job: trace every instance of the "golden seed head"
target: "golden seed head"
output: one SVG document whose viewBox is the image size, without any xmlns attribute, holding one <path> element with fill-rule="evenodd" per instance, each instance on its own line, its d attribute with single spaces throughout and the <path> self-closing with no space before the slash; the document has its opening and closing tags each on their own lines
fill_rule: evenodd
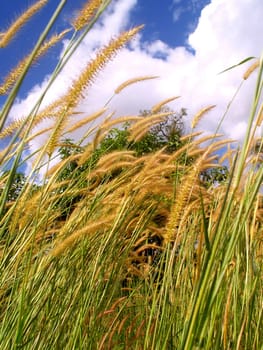
<svg viewBox="0 0 263 350">
<path fill-rule="evenodd" d="M 215 108 L 215 105 L 211 105 L 211 106 L 206 107 L 200 110 L 194 117 L 191 124 L 192 129 L 194 129 L 200 120 L 201 120 L 202 116 L 212 109 Z"/>
<path fill-rule="evenodd" d="M 72 24 L 75 30 L 77 31 L 81 30 L 84 26 L 88 24 L 91 19 L 92 19 L 103 3 L 105 1 L 101 0 L 91 0 L 87 2 L 79 12 L 76 18 L 73 22 Z"/>
<path fill-rule="evenodd" d="M 256 60 L 246 71 L 243 76 L 243 79 L 246 80 L 249 78 L 249 77 L 259 66 L 260 61 L 258 60 Z"/>
<path fill-rule="evenodd" d="M 105 108 L 102 109 L 90 115 L 85 118 L 82 119 L 76 123 L 75 123 L 66 129 L 65 133 L 70 133 L 84 126 L 93 121 L 99 117 L 103 115 L 106 110 Z"/>
<path fill-rule="evenodd" d="M 81 73 L 78 79 L 73 82 L 72 86 L 65 97 L 66 104 L 67 108 L 71 108 L 75 107 L 78 103 L 80 99 L 84 97 L 84 90 L 91 85 L 97 75 L 104 67 L 110 60 L 112 60 L 119 50 L 141 30 L 143 26 L 139 26 L 120 34 L 116 39 L 112 39 L 107 46 L 104 47 L 96 56 L 86 67 Z"/>
<path fill-rule="evenodd" d="M 8 75 L 4 80 L 3 84 L 0 87 L 0 95 L 3 95 L 8 93 L 10 89 L 16 82 L 20 75 L 23 71 L 25 67 L 30 56 L 31 55 L 29 55 L 22 59 L 16 67 L 12 69 L 10 73 Z M 34 59 L 33 62 L 34 63 L 41 57 L 46 54 L 46 52 L 64 37 L 70 30 L 71 29 L 66 29 L 68 30 L 65 30 L 61 33 L 53 36 L 41 46 Z"/>
<path fill-rule="evenodd" d="M 141 76 L 143 77 L 139 77 L 131 79 L 130 79 L 124 82 L 115 89 L 115 94 L 119 94 L 122 90 L 129 86 L 138 82 L 144 81 L 146 80 L 155 79 L 159 77 L 157 76 Z"/>
<path fill-rule="evenodd" d="M 47 0 L 39 0 L 25 11 L 23 14 L 18 17 L 4 33 L 1 33 L 0 40 L 0 48 L 6 47 L 15 36 L 18 32 L 31 18 L 35 14 L 49 1 Z"/>
<path fill-rule="evenodd" d="M 146 118 L 143 117 L 130 128 L 130 132 L 129 141 L 134 141 L 136 142 L 142 138 L 149 130 L 153 125 L 158 123 L 162 121 L 172 113 L 170 112 L 165 112 L 163 113 L 155 114 L 151 115 Z"/>
<path fill-rule="evenodd" d="M 53 257 L 54 256 L 58 256 L 64 252 L 66 250 L 72 247 L 76 242 L 78 240 L 88 235 L 95 233 L 100 230 L 104 230 L 106 228 L 110 227 L 114 219 L 114 218 L 113 214 L 112 216 L 108 215 L 109 216 L 96 222 L 93 222 L 89 223 L 84 227 L 80 229 L 74 231 L 71 235 L 66 238 L 56 246 L 52 252 Z"/>
<path fill-rule="evenodd" d="M 65 29 L 64 31 L 58 34 L 53 35 L 48 41 L 44 42 L 42 46 L 40 48 L 37 54 L 37 58 L 44 55 L 48 50 L 48 49 L 52 47 L 62 39 L 67 33 L 71 31 L 71 29 Z"/>
<path fill-rule="evenodd" d="M 176 96 L 174 97 L 168 98 L 164 100 L 153 106 L 151 111 L 153 112 L 151 113 L 155 113 L 160 112 L 162 107 L 168 103 L 174 101 L 174 100 L 179 98 L 181 96 Z"/>
</svg>

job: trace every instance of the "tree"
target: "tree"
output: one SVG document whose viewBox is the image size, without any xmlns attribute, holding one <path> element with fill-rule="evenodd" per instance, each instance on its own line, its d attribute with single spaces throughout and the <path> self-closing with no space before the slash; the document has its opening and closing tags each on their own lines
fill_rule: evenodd
<svg viewBox="0 0 263 350">
<path fill-rule="evenodd" d="M 185 108 L 181 108 L 180 112 L 176 112 L 167 107 L 162 107 L 159 113 L 170 113 L 165 119 L 152 127 L 150 129 L 141 140 L 134 142 L 129 141 L 130 131 L 129 132 L 130 123 L 125 123 L 122 127 L 111 129 L 105 138 L 101 142 L 84 165 L 78 167 L 76 161 L 69 161 L 60 176 L 59 180 L 64 180 L 70 177 L 78 178 L 84 170 L 88 168 L 93 169 L 96 165 L 99 159 L 104 155 L 113 151 L 120 150 L 130 150 L 134 151 L 136 156 L 140 156 L 157 151 L 165 147 L 165 151 L 169 154 L 174 152 L 185 144 L 181 139 L 184 132 L 184 127 L 183 118 L 187 113 Z M 229 174 L 226 166 L 203 170 L 200 174 L 200 180 L 206 188 L 212 185 L 226 181 Z M 82 153 L 82 147 L 78 146 L 70 139 L 65 139 L 60 147 L 59 152 L 61 159 L 65 159 L 74 154 Z M 181 159 L 184 164 L 190 164 L 194 161 L 194 157 L 189 157 L 186 153 L 182 153 Z M 144 110 L 139 113 L 146 118 L 152 115 L 152 111 Z"/>
<path fill-rule="evenodd" d="M 137 142 L 133 142 L 129 140 L 130 133 L 129 129 L 130 125 L 126 123 L 121 127 L 111 129 L 83 165 L 79 166 L 75 160 L 69 160 L 61 172 L 58 178 L 58 182 L 68 180 L 69 182 L 58 189 L 59 193 L 65 193 L 57 203 L 57 207 L 59 207 L 61 212 L 61 220 L 65 219 L 72 211 L 77 203 L 81 200 L 81 195 L 76 193 L 76 195 L 65 195 L 70 192 L 65 190 L 70 188 L 87 188 L 86 170 L 95 168 L 97 163 L 102 156 L 114 151 L 131 150 L 135 152 L 135 156 L 139 157 L 159 150 L 165 147 L 165 152 L 171 154 L 183 146 L 185 141 L 180 140 L 184 130 L 183 118 L 186 114 L 186 110 L 182 108 L 179 114 L 166 107 L 159 112 L 170 112 L 169 116 L 163 121 L 155 125 Z M 201 184 L 207 188 L 213 185 L 226 181 L 228 177 L 228 168 L 224 166 L 222 167 L 211 168 L 200 172 L 200 178 Z M 59 149 L 59 153 L 62 160 L 83 152 L 83 148 L 77 145 L 70 139 L 65 139 Z M 106 175 L 100 180 L 100 183 L 111 180 L 121 173 L 123 169 L 119 169 Z M 180 157 L 179 162 L 181 161 L 184 165 L 190 165 L 194 162 L 194 157 L 189 157 L 185 151 Z M 146 118 L 153 114 L 146 110 L 140 113 Z"/>
<path fill-rule="evenodd" d="M 205 187 L 209 187 L 213 185 L 215 185 L 214 186 L 226 181 L 228 179 L 229 175 L 229 171 L 227 167 L 226 166 L 222 166 L 220 167 L 216 167 L 207 169 L 203 171 L 201 171 L 200 175 L 200 179 L 202 183 L 203 183 Z"/>
<path fill-rule="evenodd" d="M 79 175 L 84 169 L 90 168 L 94 168 L 101 156 L 116 150 L 130 150 L 135 151 L 136 156 L 141 156 L 158 150 L 166 146 L 166 152 L 170 153 L 180 148 L 183 144 L 180 139 L 183 134 L 184 128 L 182 117 L 186 114 L 186 110 L 182 108 L 179 113 L 173 111 L 167 107 L 160 110 L 160 112 L 165 113 L 170 112 L 170 115 L 163 121 L 152 127 L 141 140 L 134 142 L 129 141 L 130 130 L 129 132 L 130 123 L 126 123 L 119 128 L 115 128 L 111 129 L 105 138 L 100 143 L 97 148 L 92 154 L 85 164 L 81 166 L 75 174 Z M 74 154 L 81 153 L 82 151 L 82 147 L 78 146 L 70 139 L 64 139 L 59 150 L 60 158 L 63 160 Z M 60 179 L 61 180 L 71 177 L 73 172 L 77 167 L 77 162 L 71 160 L 66 166 L 61 174 Z M 140 112 L 140 115 L 146 118 L 152 114 L 151 111 L 145 110 Z"/>
<path fill-rule="evenodd" d="M 153 152 L 163 147 L 166 147 L 166 152 L 171 153 L 178 149 L 182 146 L 181 136 L 183 135 L 184 131 L 183 116 L 187 115 L 186 109 L 182 108 L 180 112 L 176 112 L 167 107 L 162 107 L 158 113 L 170 113 L 165 119 L 164 121 L 160 122 L 152 127 L 146 135 L 138 142 L 134 144 L 131 148 L 137 151 L 137 155 L 141 155 Z M 146 118 L 153 114 L 148 110 L 144 110 L 139 113 Z"/>
<path fill-rule="evenodd" d="M 9 189 L 7 196 L 7 202 L 14 202 L 18 197 L 21 192 L 23 187 L 25 184 L 26 180 L 26 176 L 22 173 L 18 172 L 17 174 L 16 172 L 12 180 L 12 183 Z M 3 183 L 5 183 L 7 180 L 9 176 L 9 171 L 5 171 L 2 175 L 1 178 L 3 179 Z M 0 190 L 0 193 L 2 193 L 3 189 L 2 187 Z"/>
</svg>

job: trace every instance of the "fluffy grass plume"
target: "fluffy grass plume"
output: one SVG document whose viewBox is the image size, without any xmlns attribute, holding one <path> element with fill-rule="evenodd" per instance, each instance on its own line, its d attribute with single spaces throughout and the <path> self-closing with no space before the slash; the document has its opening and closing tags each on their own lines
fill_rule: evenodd
<svg viewBox="0 0 263 350">
<path fill-rule="evenodd" d="M 156 76 L 140 76 L 142 77 L 133 78 L 128 80 L 124 82 L 115 89 L 115 94 L 118 94 L 127 87 L 133 84 L 143 81 L 148 80 L 155 79 L 158 77 Z"/>
<path fill-rule="evenodd" d="M 191 126 L 193 130 L 197 125 L 203 116 L 212 109 L 216 107 L 215 105 L 211 105 L 211 106 L 206 107 L 200 110 L 194 117 L 191 123 Z"/>
<path fill-rule="evenodd" d="M 99 71 L 101 71 L 108 62 L 113 59 L 117 52 L 130 40 L 141 30 L 143 26 L 138 26 L 128 31 L 121 33 L 116 39 L 112 39 L 109 44 L 105 46 L 102 50 L 98 52 L 96 56 L 87 66 L 81 73 L 79 77 L 73 82 L 72 86 L 64 98 L 66 104 L 66 108 L 70 108 L 75 107 L 80 100 L 83 96 L 84 91 L 88 86 L 92 84 Z"/>
<path fill-rule="evenodd" d="M 2 48 L 6 47 L 19 31 L 37 12 L 39 12 L 42 7 L 47 4 L 48 0 L 40 0 L 36 2 L 31 6 L 16 19 L 9 27 L 5 32 L 1 33 L 0 42 L 0 48 Z"/>
<path fill-rule="evenodd" d="M 0 154 L 3 171 L 0 176 L 0 348 L 5 349 L 166 349 L 170 350 L 211 349 L 221 350 L 240 349 L 262 350 L 263 317 L 262 304 L 263 258 L 262 139 L 257 138 L 256 127 L 262 125 L 262 59 L 247 71 L 242 78 L 247 79 L 256 67 L 258 76 L 245 138 L 242 146 L 234 147 L 233 141 L 217 133 L 208 135 L 194 129 L 202 116 L 215 106 L 204 108 L 194 116 L 191 134 L 179 136 L 180 146 L 171 152 L 163 143 L 157 150 L 138 153 L 133 146 L 146 144 L 148 132 L 155 125 L 163 121 L 171 112 L 161 113 L 162 107 L 177 97 L 164 100 L 155 104 L 149 115 L 118 116 L 102 101 L 101 109 L 76 121 L 82 114 L 79 104 L 105 66 L 118 52 L 140 30 L 141 25 L 121 34 L 98 52 L 82 71 L 65 94 L 44 108 L 37 104 L 24 116 L 18 115 L 16 121 L 4 127 L 0 137 L 11 136 Z M 110 1 L 90 1 L 86 3 L 72 22 L 75 31 L 51 78 L 51 83 L 89 31 L 90 27 Z M 124 122 L 125 128 L 115 130 L 127 132 L 126 147 L 112 147 L 115 140 L 112 132 Z M 29 18 L 22 15 L 12 35 L 1 32 L 0 39 L 3 46 Z M 85 135 L 74 144 L 62 139 L 81 127 Z M 31 154 L 28 144 L 44 133 L 47 141 Z M 120 94 L 128 85 L 153 78 L 149 76 L 127 80 L 114 91 Z M 17 94 L 6 86 L 8 102 L 3 114 L 3 120 L 8 114 L 8 104 Z M 225 176 L 219 171 L 226 163 L 229 174 Z M 54 121 L 52 126 L 40 127 L 44 120 Z M 214 172 L 216 176 L 211 183 L 204 179 Z M 18 174 L 26 164 L 29 175 Z M 46 1 L 38 1 L 40 7 Z M 21 74 L 26 74 L 24 65 Z"/>
<path fill-rule="evenodd" d="M 153 114 L 159 112 L 160 112 L 161 108 L 168 103 L 174 101 L 174 100 L 179 98 L 181 96 L 177 96 L 169 98 L 168 98 L 163 101 L 159 102 L 159 103 L 152 107 L 152 112 Z"/>
<path fill-rule="evenodd" d="M 89 0 L 88 2 L 87 0 L 83 7 L 79 12 L 78 14 L 72 23 L 72 24 L 76 31 L 78 31 L 85 27 L 94 16 L 95 14 L 105 2 L 104 0 Z"/>
<path fill-rule="evenodd" d="M 23 71 L 25 67 L 26 63 L 29 58 L 29 56 L 21 60 L 17 66 L 11 70 L 11 71 L 5 79 L 0 87 L 0 94 L 3 95 L 7 93 L 15 83 L 17 80 L 19 76 Z M 47 53 L 49 49 L 55 45 L 60 41 L 61 41 L 66 34 L 71 30 L 67 29 L 60 33 L 53 36 L 41 46 L 34 59 L 33 62 L 34 63 L 41 57 Z"/>
</svg>

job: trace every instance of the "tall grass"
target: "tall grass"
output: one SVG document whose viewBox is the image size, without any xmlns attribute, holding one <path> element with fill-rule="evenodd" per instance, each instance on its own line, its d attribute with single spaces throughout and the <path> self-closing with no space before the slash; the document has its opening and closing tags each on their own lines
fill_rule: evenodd
<svg viewBox="0 0 263 350">
<path fill-rule="evenodd" d="M 95 167 L 85 165 L 110 129 L 121 122 L 130 121 L 130 141 L 139 140 L 152 124 L 160 122 L 166 115 L 159 112 L 163 102 L 153 106 L 152 115 L 146 118 L 140 116 L 122 117 L 112 120 L 110 115 L 95 127 L 88 124 L 106 113 L 104 108 L 85 119 L 87 132 L 82 141 L 88 139 L 92 140 L 89 144 L 79 143 L 79 153 L 74 152 L 54 166 L 50 165 L 67 130 L 72 130 L 68 123 L 77 105 L 99 72 L 107 63 L 142 27 L 137 27 L 112 40 L 80 74 L 64 96 L 47 107 L 41 109 L 41 102 L 60 71 L 107 6 L 110 1 L 89 1 L 73 22 L 72 38 L 64 55 L 56 67 L 46 90 L 29 113 L 11 124 L 7 123 L 9 112 L 26 75 L 65 2 L 61 1 L 56 11 L 21 70 L 1 112 L 1 137 L 11 136 L 11 140 L 1 152 L 1 167 L 10 171 L 1 174 L 1 212 L 0 235 L 1 282 L 0 289 L 0 349 L 258 349 L 262 349 L 263 319 L 262 238 L 262 196 L 260 192 L 263 176 L 260 149 L 255 153 L 255 125 L 262 125 L 262 58 L 258 65 L 258 76 L 245 139 L 241 148 L 224 154 L 221 160 L 228 159 L 230 176 L 227 182 L 207 189 L 200 180 L 200 172 L 217 164 L 214 153 L 228 144 L 230 140 L 215 141 L 215 135 L 193 138 L 194 133 L 183 138 L 187 141 L 183 147 L 169 155 L 164 149 L 137 158 L 132 151 L 115 151 L 102 156 Z M 18 196 L 12 200 L 10 196 L 16 173 L 24 162 L 31 162 L 32 168 Z M 46 143 L 33 154 L 23 158 L 23 153 L 32 139 L 49 130 L 49 137 Z M 41 129 L 41 122 L 47 118 L 55 120 L 51 130 Z M 73 161 L 75 165 L 67 179 L 62 176 Z M 194 127 L 202 114 L 214 106 L 197 113 L 193 121 Z M 41 184 L 34 182 L 41 172 L 43 180 Z M 183 160 L 186 155 L 194 159 L 191 164 Z"/>
</svg>

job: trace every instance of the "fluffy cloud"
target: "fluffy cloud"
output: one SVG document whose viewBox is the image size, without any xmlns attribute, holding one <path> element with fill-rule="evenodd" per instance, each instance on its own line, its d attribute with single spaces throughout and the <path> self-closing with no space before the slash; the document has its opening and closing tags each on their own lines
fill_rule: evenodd
<svg viewBox="0 0 263 350">
<path fill-rule="evenodd" d="M 210 104 L 216 104 L 217 108 L 209 113 L 200 124 L 200 128 L 206 132 L 214 132 L 237 89 L 242 79 L 242 75 L 247 66 L 242 66 L 218 76 L 219 72 L 249 56 L 260 56 L 262 40 L 260 35 L 263 31 L 260 15 L 263 7 L 261 0 L 213 0 L 203 10 L 200 16 L 197 28 L 189 37 L 189 44 L 193 50 L 189 51 L 184 47 L 174 48 L 159 40 L 152 42 L 143 42 L 140 36 L 127 48 L 120 51 L 118 55 L 97 78 L 92 88 L 87 91 L 87 95 L 78 109 L 88 113 L 101 108 L 112 95 L 115 88 L 125 80 L 142 75 L 159 75 L 158 79 L 144 82 L 129 87 L 120 94 L 114 97 L 109 105 L 110 109 L 116 111 L 117 115 L 138 113 L 139 110 L 148 109 L 158 102 L 172 96 L 180 95 L 182 97 L 169 105 L 176 110 L 185 107 L 188 111 L 187 123 L 198 110 Z M 131 12 L 137 5 L 137 0 L 118 0 L 105 14 L 102 20 L 89 34 L 58 78 L 45 100 L 45 105 L 64 92 L 67 87 L 94 54 L 94 49 L 106 43 L 110 38 L 126 28 L 130 28 L 131 24 L 129 20 Z M 245 82 L 230 108 L 222 124 L 221 129 L 227 137 L 231 137 L 242 140 L 246 127 L 256 74 Z M 18 112 L 26 112 L 39 93 L 47 84 L 47 79 L 29 92 L 28 97 L 24 100 L 16 102 L 10 117 L 15 118 Z M 32 148 L 37 146 L 33 143 Z"/>
<path fill-rule="evenodd" d="M 210 0 L 184 0 L 186 1 L 178 0 L 173 0 L 172 6 L 171 7 L 173 11 L 173 21 L 175 22 L 179 21 L 183 13 L 187 13 L 188 16 L 190 13 L 195 15 L 198 12 L 202 10 L 209 1 Z M 195 26 L 195 24 L 191 22 L 190 26 Z"/>
</svg>

